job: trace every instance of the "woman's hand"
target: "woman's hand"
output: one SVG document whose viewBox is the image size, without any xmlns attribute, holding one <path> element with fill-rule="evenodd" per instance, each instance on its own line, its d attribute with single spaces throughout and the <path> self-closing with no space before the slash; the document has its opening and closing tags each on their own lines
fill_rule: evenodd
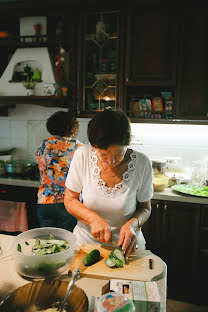
<svg viewBox="0 0 208 312">
<path fill-rule="evenodd" d="M 98 218 L 94 218 L 93 221 L 89 224 L 91 228 L 91 235 L 97 240 L 103 243 L 107 243 L 108 244 L 111 242 L 112 238 L 112 234 L 111 229 L 109 225 L 103 218 L 99 217 Z"/>
<path fill-rule="evenodd" d="M 137 243 L 136 232 L 136 230 L 133 222 L 128 221 L 122 226 L 120 231 L 118 245 L 119 246 L 121 247 L 124 253 L 126 260 L 128 260 L 128 256 L 132 253 L 135 252 Z"/>
</svg>

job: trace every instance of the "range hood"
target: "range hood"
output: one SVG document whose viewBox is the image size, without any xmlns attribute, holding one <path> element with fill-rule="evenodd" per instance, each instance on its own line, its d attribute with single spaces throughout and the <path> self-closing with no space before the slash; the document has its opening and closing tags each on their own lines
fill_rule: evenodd
<svg viewBox="0 0 208 312">
<path fill-rule="evenodd" d="M 25 87 L 23 86 L 22 82 L 15 82 L 13 78 L 15 72 L 17 68 L 22 68 L 27 65 L 31 67 L 33 70 L 37 68 L 41 71 L 42 75 L 41 80 L 42 81 L 37 83 L 35 87 L 35 91 L 34 95 L 38 96 L 42 96 L 46 95 L 44 89 L 45 85 L 53 86 L 55 82 L 54 74 L 48 50 L 48 48 L 44 47 L 37 48 L 18 48 L 13 55 L 2 76 L 0 79 L 0 96 L 27 96 L 25 91 L 26 91 Z"/>
</svg>

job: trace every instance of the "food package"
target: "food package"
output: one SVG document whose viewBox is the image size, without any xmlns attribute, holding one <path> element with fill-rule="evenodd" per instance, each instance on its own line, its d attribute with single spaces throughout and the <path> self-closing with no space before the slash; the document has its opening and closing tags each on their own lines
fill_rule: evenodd
<svg viewBox="0 0 208 312">
<path fill-rule="evenodd" d="M 123 294 L 129 297 L 133 302 L 137 311 L 142 312 L 156 312 L 160 311 L 160 297 L 158 287 L 156 282 L 133 281 L 129 280 L 125 280 L 111 279 L 110 282 L 110 291 L 114 291 L 118 294 Z"/>
<path fill-rule="evenodd" d="M 154 174 L 153 177 L 153 185 L 154 191 L 163 191 L 168 185 L 169 181 L 169 177 L 163 174 L 161 174 L 157 173 L 159 174 Z"/>
<path fill-rule="evenodd" d="M 152 103 L 153 111 L 155 112 L 159 112 L 164 110 L 163 105 L 163 101 L 161 96 L 159 97 L 155 97 L 152 99 Z"/>
</svg>

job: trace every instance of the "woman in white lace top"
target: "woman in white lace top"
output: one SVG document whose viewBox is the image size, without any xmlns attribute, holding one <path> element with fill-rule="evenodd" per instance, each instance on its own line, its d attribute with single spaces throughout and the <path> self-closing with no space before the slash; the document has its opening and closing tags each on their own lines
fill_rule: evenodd
<svg viewBox="0 0 208 312">
<path fill-rule="evenodd" d="M 80 147 L 75 153 L 67 177 L 64 203 L 67 210 L 73 216 L 79 220 L 74 230 L 78 244 L 91 243 L 109 244 L 113 239 L 123 250 L 126 257 L 135 250 L 136 247 L 142 250 L 145 249 L 145 241 L 141 231 L 141 227 L 149 218 L 151 211 L 151 199 L 153 194 L 152 177 L 152 168 L 150 160 L 143 154 L 128 148 L 131 137 L 131 129 L 129 121 L 124 112 L 110 109 L 96 113 L 95 117 L 88 123 L 88 137 L 90 144 Z M 80 193 L 82 194 L 83 202 L 78 201 Z"/>
</svg>

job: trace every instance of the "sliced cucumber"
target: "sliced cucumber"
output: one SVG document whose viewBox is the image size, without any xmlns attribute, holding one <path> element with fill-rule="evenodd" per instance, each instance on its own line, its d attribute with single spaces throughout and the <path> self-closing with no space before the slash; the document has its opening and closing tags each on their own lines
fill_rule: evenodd
<svg viewBox="0 0 208 312">
<path fill-rule="evenodd" d="M 113 255 L 119 259 L 124 265 L 125 263 L 125 259 L 123 254 L 120 249 L 117 248 L 113 250 Z"/>
<path fill-rule="evenodd" d="M 106 258 L 105 261 L 106 266 L 110 267 L 111 268 L 115 267 L 116 266 L 114 262 L 113 261 L 112 262 L 110 258 Z"/>
<path fill-rule="evenodd" d="M 109 256 L 110 260 L 115 263 L 116 267 L 121 268 L 123 267 L 123 265 L 122 261 L 118 258 L 117 258 L 113 252 L 114 251 L 112 251 Z"/>
</svg>

